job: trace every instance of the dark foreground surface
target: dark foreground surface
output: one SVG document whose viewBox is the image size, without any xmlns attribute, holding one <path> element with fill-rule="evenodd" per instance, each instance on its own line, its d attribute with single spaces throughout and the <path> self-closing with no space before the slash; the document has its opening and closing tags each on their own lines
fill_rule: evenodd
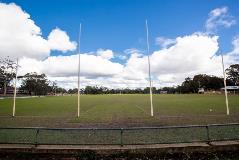
<svg viewBox="0 0 239 160">
<path fill-rule="evenodd" d="M 149 154 L 128 154 L 126 153 L 122 154 L 118 154 L 106 156 L 98 155 L 92 152 L 82 153 L 83 154 L 69 155 L 49 154 L 32 154 L 26 153 L 6 154 L 0 154 L 1 159 L 11 160 L 20 159 L 28 160 L 32 159 L 41 160 L 46 160 L 48 159 L 53 160 L 57 159 L 72 160 L 99 160 L 97 159 L 104 160 L 155 160 L 205 160 L 238 160 L 239 158 L 239 153 L 235 151 L 233 152 L 229 151 L 225 152 L 221 151 L 222 152 L 204 152 L 184 153 L 179 153 Z"/>
<path fill-rule="evenodd" d="M 153 160 L 193 160 L 239 160 L 239 141 L 224 141 L 222 142 L 214 142 L 210 144 L 204 143 L 171 144 L 149 145 L 142 145 L 114 146 L 73 146 L 67 145 L 63 146 L 49 145 L 41 145 L 37 146 L 31 145 L 13 145 L 15 144 L 7 145 L 0 145 L 0 160 L 4 159 L 8 160 L 13 159 L 25 159 L 23 160 L 34 159 L 44 160 L 48 159 L 79 160 L 112 160 Z"/>
</svg>

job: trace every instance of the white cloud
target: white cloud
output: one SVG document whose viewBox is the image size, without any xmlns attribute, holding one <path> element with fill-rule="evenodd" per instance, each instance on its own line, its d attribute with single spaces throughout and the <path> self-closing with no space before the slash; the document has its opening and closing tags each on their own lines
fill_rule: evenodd
<svg viewBox="0 0 239 160">
<path fill-rule="evenodd" d="M 157 37 L 156 40 L 156 45 L 158 45 L 162 47 L 163 48 L 167 48 L 167 47 L 176 43 L 176 40 L 175 39 L 171 39 L 163 37 Z"/>
<path fill-rule="evenodd" d="M 169 72 L 174 74 L 187 72 L 202 71 L 209 60 L 209 57 L 213 55 L 217 52 L 218 48 L 217 36 L 213 36 L 211 37 L 202 35 L 195 34 L 191 35 L 182 37 L 178 37 L 176 40 L 176 44 L 169 48 L 154 52 L 151 57 L 152 61 L 152 68 L 154 68 L 152 71 L 157 73 L 166 74 Z"/>
<path fill-rule="evenodd" d="M 69 37 L 66 32 L 59 29 L 59 28 L 55 28 L 57 29 L 52 30 L 48 37 L 48 41 L 49 47 L 53 50 L 59 50 L 63 52 L 70 51 L 72 51 L 76 49 L 76 45 L 78 45 L 74 42 L 71 42 L 69 38 Z"/>
<path fill-rule="evenodd" d="M 49 36 L 49 41 L 42 37 L 41 29 L 35 23 L 31 18 L 29 14 L 22 10 L 20 7 L 13 3 L 8 4 L 0 3 L 0 44 L 0 57 L 4 57 L 8 56 L 12 58 L 21 57 L 28 57 L 33 58 L 42 59 L 49 56 L 51 50 L 57 50 L 65 52 L 65 51 L 74 49 L 76 45 L 74 42 L 69 42 L 69 38 L 65 32 L 58 29 L 53 30 Z"/>
<path fill-rule="evenodd" d="M 210 32 L 214 32 L 216 31 L 218 27 L 222 26 L 223 27 L 229 28 L 230 27 L 236 23 L 236 21 L 233 17 L 229 15 L 228 11 L 228 7 L 224 7 L 226 6 L 219 8 L 217 8 L 215 9 L 210 12 L 207 20 L 205 25 L 207 32 L 212 33 Z"/>
<path fill-rule="evenodd" d="M 173 46 L 153 52 L 150 57 L 153 82 L 155 87 L 170 86 L 180 84 L 186 77 L 195 75 L 196 74 L 208 74 L 222 76 L 221 56 L 216 56 L 212 59 L 210 59 L 218 50 L 218 37 L 200 34 L 191 34 L 193 35 L 184 36 L 176 38 L 176 42 Z M 131 88 L 146 87 L 148 84 L 148 61 L 147 56 L 137 53 L 132 53 L 124 65 L 111 61 L 93 53 L 94 54 L 81 54 L 81 86 L 92 85 L 100 85 L 115 88 L 129 87 Z M 73 55 L 69 56 L 51 56 L 44 60 L 37 60 L 28 58 L 24 58 L 19 61 L 21 66 L 20 70 L 21 74 L 32 71 L 37 71 L 40 73 L 45 73 L 52 79 L 57 80 L 57 83 L 64 87 L 71 88 L 76 87 L 77 79 L 78 55 Z M 226 67 L 233 63 L 239 62 L 235 57 L 238 57 L 239 39 L 233 40 L 234 47 L 233 51 L 224 56 L 226 65 Z M 35 66 L 30 68 L 29 66 Z"/>
<path fill-rule="evenodd" d="M 141 51 L 135 48 L 130 48 L 123 51 L 125 52 L 123 53 L 130 54 L 128 55 L 136 53 L 138 54 L 141 54 Z"/>
<path fill-rule="evenodd" d="M 155 83 L 153 84 L 158 85 L 172 84 L 177 84 L 181 83 L 184 78 L 188 76 L 191 76 L 195 74 L 204 73 L 208 73 L 212 74 L 213 73 L 217 74 L 220 69 L 220 64 L 216 57 L 213 61 L 209 58 L 217 52 L 218 48 L 217 36 L 211 36 L 196 34 L 187 36 L 179 37 L 175 40 L 176 42 L 174 45 L 168 48 L 159 50 L 154 52 L 150 57 L 151 63 L 151 68 Z M 147 56 L 138 56 L 137 54 L 133 54 L 128 61 L 125 68 L 126 72 L 128 76 L 136 79 L 141 78 L 147 79 L 148 74 L 147 73 L 148 71 Z"/>
<path fill-rule="evenodd" d="M 233 41 L 232 40 L 233 50 L 231 52 L 224 54 L 227 56 L 223 56 L 227 59 L 225 59 L 226 65 L 226 67 L 229 67 L 229 65 L 237 63 L 239 63 L 239 37 L 235 37 Z"/>
<path fill-rule="evenodd" d="M 19 70 L 20 74 L 26 74 L 27 72 L 31 72 L 44 73 L 51 77 L 64 77 L 77 76 L 78 70 L 78 55 L 72 55 L 68 56 L 51 56 L 46 59 L 41 61 L 41 60 L 38 61 L 34 59 L 30 58 L 22 58 L 19 63 L 21 67 Z M 104 77 L 113 76 L 118 73 L 122 71 L 123 67 L 121 64 L 112 62 L 99 56 L 92 55 L 86 54 L 81 54 L 81 75 L 87 77 L 93 78 L 100 77 Z M 35 66 L 33 67 L 28 67 L 30 66 Z"/>
<path fill-rule="evenodd" d="M 41 72 L 43 68 L 42 61 L 36 59 L 23 57 L 24 58 L 20 58 L 19 62 L 19 66 L 20 66 L 18 70 L 18 75 L 20 75 L 21 76 L 26 74 L 27 73 L 34 72 L 41 73 L 43 72 Z"/>
<path fill-rule="evenodd" d="M 110 59 L 114 58 L 114 54 L 112 50 L 106 49 L 108 50 L 98 49 L 97 51 L 97 55 L 103 58 L 104 59 L 110 60 Z"/>
<path fill-rule="evenodd" d="M 0 25 L 0 53 L 1 57 L 7 56 L 14 57 L 14 58 L 17 56 L 24 55 L 28 57 L 32 57 L 41 58 L 48 56 L 50 51 L 49 47 L 47 45 L 47 41 L 41 37 L 41 31 L 39 27 L 35 25 L 34 21 L 30 20 L 30 15 L 25 12 L 18 6 L 13 3 L 9 4 L 0 3 L 0 20 L 1 18 Z"/>
<path fill-rule="evenodd" d="M 45 73 L 51 80 L 55 80 L 60 86 L 68 88 L 76 87 L 77 82 L 78 60 L 78 55 L 58 56 L 50 56 L 51 50 L 59 50 L 63 52 L 75 50 L 76 46 L 76 42 L 71 42 L 67 34 L 59 29 L 54 29 L 49 35 L 47 40 L 42 37 L 40 28 L 30 19 L 30 15 L 25 12 L 15 4 L 6 4 L 0 3 L 0 19 L 5 21 L 0 21 L 0 57 L 8 56 L 15 57 L 20 57 L 20 62 L 19 75 L 23 75 L 29 72 Z M 172 39 L 160 37 L 155 41 L 163 48 L 150 54 L 152 76 L 153 78 L 153 85 L 159 87 L 180 84 L 186 77 L 204 73 L 222 76 L 221 60 L 219 56 L 210 59 L 218 50 L 218 36 L 212 36 L 209 34 L 204 34 L 199 32 L 191 35 L 183 36 Z M 131 88 L 144 87 L 148 86 L 148 59 L 147 55 L 143 55 L 138 49 L 132 48 L 124 51 L 126 54 L 126 64 L 120 64 L 112 61 L 112 58 L 120 57 L 109 49 L 104 50 L 100 49 L 95 52 L 81 54 L 81 86 L 92 85 L 101 85 L 114 88 L 130 87 Z M 209 18 L 207 22 L 207 29 L 211 31 L 216 29 L 219 26 L 229 27 L 234 23 L 233 19 L 229 16 L 227 8 L 220 8 L 214 10 L 209 14 Z M 234 49 L 225 55 L 226 68 L 230 64 L 239 62 L 239 38 L 234 38 L 233 43 Z"/>
<path fill-rule="evenodd" d="M 123 73 L 121 73 L 121 75 L 124 79 L 129 80 L 135 80 L 133 81 L 143 80 L 147 78 L 147 70 L 148 72 L 147 65 L 147 58 L 145 55 L 144 58 L 141 54 L 137 53 L 133 53 L 127 61 L 125 65 Z"/>
<path fill-rule="evenodd" d="M 125 55 L 117 55 L 117 59 L 118 58 L 122 60 L 126 60 L 128 57 Z"/>
<path fill-rule="evenodd" d="M 237 55 L 239 55 L 239 36 L 235 38 L 234 37 L 233 43 L 232 41 L 233 47 L 234 47 L 232 52 L 230 52 L 230 54 Z"/>
</svg>

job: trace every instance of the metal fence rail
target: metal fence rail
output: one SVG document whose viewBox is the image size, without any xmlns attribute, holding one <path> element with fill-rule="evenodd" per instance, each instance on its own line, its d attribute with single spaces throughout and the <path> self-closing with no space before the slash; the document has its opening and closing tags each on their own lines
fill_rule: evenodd
<svg viewBox="0 0 239 160">
<path fill-rule="evenodd" d="M 49 145 L 128 145 L 151 144 L 160 144 L 179 143 L 202 142 L 208 142 L 226 140 L 239 140 L 239 123 L 235 123 L 231 124 L 222 124 L 200 125 L 178 126 L 156 127 L 125 128 L 58 128 L 0 128 L 0 144 L 31 144 L 38 145 L 42 144 Z"/>
</svg>

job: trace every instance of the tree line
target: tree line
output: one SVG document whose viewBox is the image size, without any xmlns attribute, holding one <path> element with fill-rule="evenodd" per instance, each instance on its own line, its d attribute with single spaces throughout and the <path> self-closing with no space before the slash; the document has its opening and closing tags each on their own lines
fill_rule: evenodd
<svg viewBox="0 0 239 160">
<path fill-rule="evenodd" d="M 38 74 L 34 72 L 32 73 L 28 73 L 23 76 L 18 76 L 19 79 L 21 79 L 21 85 L 18 90 L 20 94 L 37 95 L 60 94 L 66 94 L 64 93 L 72 94 L 76 94 L 79 90 L 76 88 L 67 90 L 63 88 L 57 86 L 55 82 L 48 80 L 46 74 Z M 154 87 L 152 89 L 153 93 L 158 94 L 163 92 L 172 93 L 197 93 L 200 87 L 207 91 L 214 90 L 219 90 L 224 87 L 224 83 L 223 78 L 211 75 L 202 74 L 198 74 L 191 78 L 189 77 L 185 78 L 181 85 L 176 86 L 172 87 L 164 87 L 158 89 Z M 144 88 L 140 88 L 130 89 L 131 88 L 115 89 L 109 88 L 102 86 L 87 86 L 81 89 L 81 94 L 145 94 L 149 93 L 149 87 Z M 10 85 L 10 83 L 15 77 L 16 63 L 8 58 L 0 60 L 0 86 L 2 94 L 6 96 L 7 89 Z M 239 64 L 234 64 L 227 68 L 226 71 L 227 77 L 226 81 L 227 85 L 234 86 L 239 85 Z"/>
<path fill-rule="evenodd" d="M 199 89 L 202 88 L 206 91 L 215 91 L 219 90 L 224 87 L 224 80 L 223 78 L 211 75 L 202 74 L 198 74 L 191 78 L 189 77 L 185 78 L 185 80 L 181 83 L 183 84 L 173 87 L 165 87 L 157 89 L 158 88 L 153 87 L 152 89 L 153 93 L 158 94 L 165 92 L 173 94 L 178 93 L 198 93 Z M 128 88 L 120 89 L 111 89 L 106 87 L 98 86 L 87 86 L 83 89 L 81 89 L 81 93 L 86 94 L 145 94 L 149 93 L 149 87 L 147 87 L 143 89 L 139 88 L 133 89 Z M 227 77 L 226 82 L 227 86 L 238 86 L 239 84 L 239 64 L 234 64 L 227 68 L 226 71 Z M 68 90 L 68 93 L 73 94 L 78 92 L 77 88 L 73 89 Z"/>
<path fill-rule="evenodd" d="M 11 81 L 12 81 L 15 76 L 15 72 L 14 72 L 16 69 L 16 63 L 7 57 L 8 58 L 0 59 L 0 88 L 1 88 L 4 95 L 6 95 L 7 91 L 7 87 L 9 86 Z"/>
</svg>

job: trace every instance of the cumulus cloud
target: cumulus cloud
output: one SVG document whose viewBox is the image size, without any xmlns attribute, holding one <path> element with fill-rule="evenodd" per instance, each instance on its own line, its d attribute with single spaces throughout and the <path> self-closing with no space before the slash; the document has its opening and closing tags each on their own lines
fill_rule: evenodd
<svg viewBox="0 0 239 160">
<path fill-rule="evenodd" d="M 157 37 L 156 40 L 156 45 L 158 45 L 163 48 L 166 48 L 176 43 L 176 40 L 175 39 L 171 39 L 163 37 Z"/>
<path fill-rule="evenodd" d="M 166 74 L 169 72 L 174 74 L 178 73 L 189 72 L 199 71 L 199 72 L 203 70 L 209 60 L 209 57 L 213 55 L 217 52 L 218 48 L 218 41 L 217 43 L 218 37 L 216 36 L 208 36 L 202 35 L 195 34 L 187 36 L 179 37 L 176 40 L 176 44 L 169 48 L 154 52 L 152 55 L 152 67 L 154 68 L 153 72 L 166 73 Z"/>
<path fill-rule="evenodd" d="M 125 66 L 124 69 L 123 73 L 121 75 L 124 79 L 129 80 L 136 80 L 134 81 L 142 80 L 147 78 L 147 72 L 148 68 L 147 63 L 147 57 L 142 55 L 138 53 L 133 53 L 127 61 Z"/>
<path fill-rule="evenodd" d="M 233 51 L 228 54 L 239 55 L 239 36 L 237 37 L 235 37 L 232 43 L 233 45 Z"/>
<path fill-rule="evenodd" d="M 135 48 L 130 48 L 125 50 L 124 49 L 124 53 L 129 54 L 127 55 L 138 53 L 136 54 L 140 54 L 143 53 L 139 50 Z"/>
<path fill-rule="evenodd" d="M 35 23 L 31 18 L 29 14 L 24 11 L 20 7 L 13 3 L 8 4 L 0 3 L 0 20 L 1 18 L 0 25 L 0 57 L 4 57 L 8 56 L 12 58 L 21 57 L 27 57 L 41 59 L 45 58 L 49 56 L 51 50 L 56 50 L 65 52 L 69 50 L 74 50 L 76 46 L 75 42 L 70 42 L 69 38 L 65 32 L 58 29 L 53 30 L 50 34 L 47 40 L 42 37 L 41 29 Z"/>
<path fill-rule="evenodd" d="M 76 44 L 77 46 L 76 42 L 71 42 L 69 37 L 66 32 L 59 29 L 60 28 L 55 28 L 57 29 L 52 30 L 48 37 L 48 41 L 49 47 L 53 50 L 59 50 L 63 52 L 70 51 L 72 51 L 76 49 Z"/>
<path fill-rule="evenodd" d="M 226 59 L 226 63 L 227 67 L 231 64 L 239 63 L 239 37 L 235 37 L 233 41 L 232 40 L 233 50 L 230 52 L 225 54 L 226 56 L 225 55 Z"/>
<path fill-rule="evenodd" d="M 1 57 L 6 56 L 14 57 L 23 55 L 29 57 L 33 57 L 40 58 L 48 56 L 50 52 L 50 50 L 47 44 L 47 40 L 43 39 L 41 36 L 41 32 L 40 28 L 36 25 L 35 25 L 34 21 L 30 19 L 30 15 L 25 12 L 18 6 L 13 3 L 9 4 L 0 3 L 0 20 L 1 18 L 0 25 L 0 52 Z"/>
<path fill-rule="evenodd" d="M 229 28 L 230 27 L 236 23 L 236 20 L 230 15 L 229 15 L 228 11 L 228 7 L 224 6 L 225 7 L 217 8 L 213 10 L 209 13 L 208 18 L 205 25 L 207 32 L 212 33 L 210 32 L 214 32 L 216 31 L 218 27 L 222 26 L 223 27 Z"/>
<path fill-rule="evenodd" d="M 176 42 L 173 46 L 153 52 L 150 56 L 153 81 L 154 85 L 158 87 L 168 85 L 175 85 L 181 83 L 185 77 L 201 73 L 204 73 L 217 75 L 221 75 L 221 63 L 219 55 L 211 59 L 210 59 L 218 50 L 218 37 L 214 36 L 195 34 L 179 37 L 175 39 Z M 108 86 L 113 87 L 145 87 L 148 83 L 148 61 L 147 56 L 143 55 L 134 51 L 124 65 L 114 62 L 109 59 L 104 58 L 100 55 L 81 54 L 81 75 L 83 78 L 83 85 L 91 84 Z M 77 75 L 78 55 L 73 55 L 69 56 L 52 56 L 42 61 L 37 61 L 29 58 L 26 63 L 26 58 L 21 60 L 19 64 L 28 64 L 24 67 L 23 65 L 20 70 L 29 72 L 29 68 L 28 66 L 34 63 L 36 68 L 32 68 L 33 71 L 38 71 L 42 73 L 45 73 L 52 78 L 62 77 L 59 79 L 64 79 L 62 83 L 66 84 L 67 77 L 76 77 Z M 76 79 L 72 78 L 67 85 L 76 83 Z M 227 56 L 225 58 L 226 62 L 234 58 Z M 235 40 L 236 45 L 237 40 Z"/>
<path fill-rule="evenodd" d="M 114 54 L 112 50 L 106 49 L 107 50 L 99 49 L 97 51 L 97 55 L 98 55 L 104 59 L 108 59 L 107 60 L 114 58 Z"/>
<path fill-rule="evenodd" d="M 125 55 L 117 55 L 117 59 L 118 58 L 121 60 L 126 60 L 128 57 Z"/>
<path fill-rule="evenodd" d="M 44 73 L 52 77 L 66 77 L 77 76 L 78 70 L 78 55 L 71 55 L 69 56 L 51 56 L 44 60 L 38 60 L 30 58 L 22 58 L 19 63 L 21 67 L 19 70 L 20 74 L 24 74 L 28 72 L 31 72 Z M 81 54 L 80 58 L 81 70 L 81 75 L 87 77 L 93 78 L 102 77 L 115 76 L 113 75 L 117 74 L 122 71 L 123 67 L 121 64 L 112 62 L 99 56 L 86 54 Z M 32 65 L 33 65 L 34 63 L 34 67 L 28 67 Z"/>
<path fill-rule="evenodd" d="M 222 76 L 221 57 L 216 55 L 213 59 L 209 58 L 217 53 L 218 49 L 218 36 L 211 36 L 203 34 L 193 34 L 191 35 L 179 37 L 175 39 L 176 43 L 170 47 L 158 50 L 154 52 L 150 55 L 153 85 L 157 87 L 167 86 L 171 86 L 179 84 L 183 81 L 185 77 L 192 76 L 203 73 L 213 75 Z M 81 86 L 92 85 L 100 85 L 114 88 L 131 87 L 129 88 L 146 87 L 148 84 L 148 61 L 147 56 L 137 52 L 131 53 L 129 58 L 124 65 L 112 61 L 97 54 L 97 50 L 94 54 L 81 54 Z M 76 87 L 77 77 L 78 55 L 72 55 L 68 56 L 51 56 L 44 60 L 38 60 L 30 58 L 21 58 L 20 63 L 21 67 L 19 72 L 22 74 L 29 72 L 37 71 L 39 73 L 46 73 L 51 80 L 57 80 L 57 83 L 63 87 L 69 88 Z M 239 39 L 235 38 L 233 42 L 234 48 L 232 51 L 224 56 L 226 67 L 234 63 L 238 63 Z"/>
<path fill-rule="evenodd" d="M 49 35 L 47 39 L 42 37 L 41 30 L 30 17 L 30 15 L 25 12 L 18 6 L 12 3 L 8 4 L 0 3 L 0 18 L 5 20 L 0 22 L 0 57 L 8 56 L 20 58 L 19 63 L 21 67 L 19 69 L 19 75 L 23 75 L 30 72 L 44 73 L 48 76 L 50 80 L 56 81 L 61 87 L 70 88 L 76 87 L 77 83 L 78 61 L 78 55 L 67 55 L 50 56 L 51 50 L 58 50 L 64 52 L 71 51 L 76 48 L 76 43 L 71 41 L 66 32 L 58 28 L 54 29 Z M 204 73 L 222 76 L 221 59 L 217 55 L 210 59 L 219 50 L 218 37 L 210 34 L 204 34 L 199 32 L 190 35 L 182 36 L 173 39 L 169 39 L 162 37 L 158 37 L 156 41 L 162 48 L 150 54 L 151 66 L 153 85 L 157 87 L 177 85 L 181 83 L 186 77 Z M 122 55 L 126 63 L 122 64 L 112 61 L 113 58 L 121 58 L 110 49 L 100 49 L 94 52 L 81 54 L 81 86 L 92 85 L 101 85 L 114 88 L 121 88 L 126 87 L 135 88 L 140 87 L 142 88 L 148 86 L 148 57 L 141 51 L 135 48 L 131 48 L 124 51 L 125 55 Z M 206 26 L 208 30 L 213 31 L 219 26 L 229 27 L 236 22 L 228 14 L 228 9 L 224 7 L 211 11 Z M 239 39 L 237 36 L 232 43 L 234 47 L 232 51 L 224 55 L 226 67 L 231 64 L 239 62 Z"/>
<path fill-rule="evenodd" d="M 185 77 L 194 75 L 195 74 L 203 73 L 218 74 L 220 70 L 220 64 L 217 57 L 211 61 L 210 57 L 215 54 L 218 50 L 218 36 L 212 36 L 196 34 L 175 38 L 176 43 L 172 46 L 168 48 L 163 49 L 156 51 L 150 56 L 153 79 L 155 82 L 154 84 L 160 83 L 160 85 L 170 84 L 172 85 L 181 83 Z M 132 54 L 125 67 L 126 72 L 125 73 L 127 78 L 133 78 L 135 79 L 144 77 L 144 79 L 147 79 L 148 67 L 147 56 L 141 56 L 137 54 Z"/>
</svg>

